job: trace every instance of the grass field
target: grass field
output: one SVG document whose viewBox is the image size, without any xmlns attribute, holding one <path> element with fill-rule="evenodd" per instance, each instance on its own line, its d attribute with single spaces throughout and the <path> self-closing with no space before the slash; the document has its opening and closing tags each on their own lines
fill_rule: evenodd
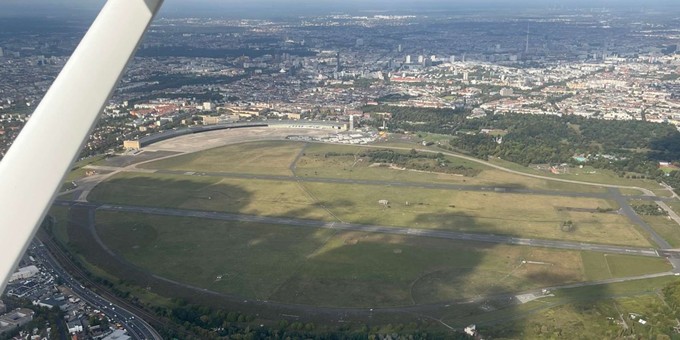
<svg viewBox="0 0 680 340">
<path fill-rule="evenodd" d="M 679 214 L 680 214 L 680 200 L 674 199 L 676 200 L 673 200 L 666 203 L 671 207 L 671 208 L 673 211 Z"/>
<path fill-rule="evenodd" d="M 402 226 L 418 228 L 434 228 L 472 232 L 495 233 L 534 238 L 545 238 L 642 246 L 649 246 L 648 242 L 625 217 L 615 214 L 596 213 L 572 211 L 558 211 L 557 208 L 582 208 L 586 209 L 607 208 L 616 208 L 612 203 L 601 199 L 532 195 L 507 194 L 393 187 L 362 185 L 343 185 L 345 189 L 340 196 L 337 186 L 323 183 L 305 183 L 305 188 L 336 216 L 345 222 Z M 561 223 L 568 220 L 574 221 L 577 230 L 571 232 L 562 232 L 559 227 Z M 381 200 L 391 201 L 389 209 L 377 203 Z"/>
<path fill-rule="evenodd" d="M 591 281 L 608 279 L 618 277 L 622 277 L 640 275 L 670 271 L 672 267 L 669 262 L 663 259 L 631 256 L 613 254 L 591 253 L 581 253 L 586 278 Z"/>
<path fill-rule="evenodd" d="M 304 143 L 294 142 L 264 141 L 230 145 L 200 152 L 182 155 L 140 165 L 141 168 L 156 169 L 165 169 L 189 171 L 251 173 L 259 174 L 292 175 L 289 168 L 302 148 Z"/>
<path fill-rule="evenodd" d="M 638 338 L 668 339 L 674 334 L 673 327 L 677 325 L 674 314 L 667 306 L 658 292 L 666 283 L 677 281 L 676 277 L 668 276 L 659 278 L 596 286 L 569 289 L 555 292 L 556 296 L 475 316 L 443 320 L 454 325 L 463 325 L 473 319 L 477 323 L 483 334 L 497 338 L 526 338 L 530 339 L 549 338 L 568 338 L 593 339 Z M 648 323 L 644 325 L 630 318 L 630 312 L 640 316 Z"/>
<path fill-rule="evenodd" d="M 455 174 L 433 173 L 420 172 L 411 170 L 401 170 L 384 167 L 378 167 L 368 164 L 367 160 L 358 155 L 377 149 L 364 147 L 321 144 L 315 143 L 308 146 L 305 150 L 304 155 L 297 164 L 297 175 L 305 177 L 336 178 L 371 180 L 401 181 L 410 182 L 435 182 L 452 183 L 468 185 L 481 185 L 511 187 L 579 192 L 604 192 L 604 189 L 596 186 L 582 185 L 532 178 L 511 173 L 489 167 L 479 163 L 451 156 L 446 156 L 450 167 L 461 166 L 481 171 L 477 176 L 464 176 Z M 343 154 L 353 154 L 355 155 L 327 156 L 325 155 L 332 152 Z M 401 154 L 409 151 L 401 150 Z"/>
<path fill-rule="evenodd" d="M 660 185 L 655 180 L 628 179 L 620 177 L 612 171 L 603 169 L 597 169 L 587 166 L 581 169 L 577 168 L 571 168 L 569 174 L 553 174 L 547 171 L 540 171 L 522 166 L 522 165 L 495 158 L 489 160 L 489 162 L 507 168 L 529 174 L 534 174 L 552 178 L 561 179 L 573 180 L 599 184 L 619 185 L 624 186 L 637 187 L 649 189 L 659 189 Z"/>
<path fill-rule="evenodd" d="M 104 212 L 97 212 L 97 231 L 106 244 L 129 261 L 164 277 L 221 292 L 237 294 L 248 298 L 330 306 L 383 306 L 419 304 L 527 289 L 586 280 L 581 252 L 511 246 L 480 244 L 403 236 L 348 232 L 335 233 L 331 230 L 243 223 L 228 223 L 219 221 Z M 651 270 L 635 263 L 630 269 L 638 274 Z M 660 259 L 642 259 L 658 268 Z M 638 258 L 622 258 L 624 264 Z"/>
<path fill-rule="evenodd" d="M 602 199 L 457 191 L 453 190 L 325 183 L 234 179 L 197 176 L 121 173 L 95 188 L 88 198 L 96 202 L 242 213 L 270 216 L 292 217 L 356 223 L 443 229 L 474 232 L 495 233 L 534 238 L 545 238 L 639 246 L 649 246 L 648 242 L 624 216 L 593 212 L 568 211 L 564 208 L 590 209 L 603 208 L 617 208 L 614 203 Z M 558 226 L 567 219 L 574 222 L 577 230 L 563 233 Z M 390 201 L 390 209 L 377 203 L 382 199 Z"/>
<path fill-rule="evenodd" d="M 643 220 L 647 223 L 663 238 L 668 241 L 670 245 L 676 248 L 680 247 L 680 226 L 675 221 L 671 219 L 667 216 L 641 216 Z"/>
<path fill-rule="evenodd" d="M 69 208 L 60 206 L 52 206 L 47 214 L 55 219 L 55 223 L 52 229 L 52 231 L 58 241 L 63 245 L 67 245 L 69 240 L 67 230 Z"/>
<path fill-rule="evenodd" d="M 501 245 L 477 244 L 413 237 L 313 229 L 294 227 L 101 212 L 97 212 L 98 231 L 110 247 L 133 263 L 164 277 L 216 291 L 255 299 L 330 306 L 388 306 L 430 303 L 569 283 L 667 271 L 671 268 L 664 259 L 635 257 Z M 510 235 L 520 237 L 563 240 L 649 247 L 649 242 L 626 217 L 617 214 L 597 212 L 597 208 L 618 209 L 616 202 L 595 198 L 450 190 L 409 187 L 225 178 L 194 175 L 174 175 L 139 173 L 120 173 L 96 187 L 89 197 L 91 201 L 132 205 L 165 207 L 370 224 Z M 439 182 L 566 191 L 602 192 L 606 189 L 525 177 L 453 157 L 448 158 L 452 166 L 459 165 L 482 171 L 477 175 L 470 177 L 388 169 L 383 167 L 371 167 L 354 155 L 365 150 L 354 146 L 311 144 L 284 142 L 260 142 L 233 145 L 149 163 L 147 167 L 202 172 L 229 172 L 291 175 L 290 166 L 301 152 L 296 171 L 301 177 L 342 178 L 412 182 Z M 574 222 L 575 230 L 566 233 L 559 226 L 568 220 Z M 328 152 L 345 153 L 353 155 L 325 157 Z M 389 207 L 378 204 L 378 200 L 389 200 Z M 251 155 L 249 150 L 257 150 L 261 157 Z"/>
<path fill-rule="evenodd" d="M 269 216 L 283 216 L 314 219 L 331 220 L 331 216 L 322 208 L 318 207 L 314 202 L 296 182 L 282 181 L 232 179 L 213 177 L 156 174 L 120 173 L 96 187 L 88 197 L 91 201 L 134 205 L 189 209 L 251 214 Z"/>
</svg>

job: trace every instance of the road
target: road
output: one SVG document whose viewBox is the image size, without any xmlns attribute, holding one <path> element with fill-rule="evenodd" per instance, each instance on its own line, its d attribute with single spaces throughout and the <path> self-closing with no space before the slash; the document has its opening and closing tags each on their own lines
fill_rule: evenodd
<svg viewBox="0 0 680 340">
<path fill-rule="evenodd" d="M 51 268 L 55 275 L 62 279 L 63 285 L 69 289 L 83 301 L 101 311 L 114 323 L 120 323 L 127 331 L 129 336 L 134 339 L 156 339 L 161 340 L 162 338 L 158 332 L 141 318 L 133 313 L 86 288 L 82 283 L 73 278 L 56 260 L 52 254 L 43 243 L 36 238 L 34 242 L 39 244 L 34 250 L 37 257 L 47 266 Z"/>
</svg>

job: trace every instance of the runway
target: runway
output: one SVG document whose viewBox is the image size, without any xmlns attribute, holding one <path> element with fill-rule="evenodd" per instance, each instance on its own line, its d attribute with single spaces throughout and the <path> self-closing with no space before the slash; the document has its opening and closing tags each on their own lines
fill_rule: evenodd
<svg viewBox="0 0 680 340">
<path fill-rule="evenodd" d="M 109 211 L 146 214 L 162 216 L 201 218 L 206 219 L 243 222 L 261 223 L 299 227 L 332 229 L 346 231 L 353 231 L 421 237 L 502 244 L 573 250 L 581 250 L 615 254 L 632 255 L 654 257 L 660 256 L 656 250 L 651 248 L 643 248 L 554 240 L 522 238 L 502 235 L 470 233 L 432 229 L 407 228 L 399 227 L 321 221 L 313 220 L 277 217 L 269 217 L 253 215 L 224 213 L 192 210 L 104 204 L 100 205 L 83 203 L 71 201 L 57 201 L 59 205 L 67 205 L 87 206 L 102 211 Z"/>
</svg>

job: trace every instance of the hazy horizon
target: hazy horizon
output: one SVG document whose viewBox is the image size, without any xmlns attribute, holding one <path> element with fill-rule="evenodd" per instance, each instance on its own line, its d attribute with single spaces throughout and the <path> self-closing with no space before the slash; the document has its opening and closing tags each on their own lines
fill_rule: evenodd
<svg viewBox="0 0 680 340">
<path fill-rule="evenodd" d="M 677 1 L 669 0 L 659 0 L 647 1 L 643 4 L 632 0 L 599 0 L 587 1 L 583 0 L 555 1 L 526 0 L 520 2 L 509 0 L 460 0 L 456 1 L 434 0 L 417 1 L 361 0 L 347 0 L 342 2 L 326 0 L 279 1 L 271 0 L 254 0 L 246 2 L 233 0 L 198 0 L 192 1 L 166 0 L 159 15 L 171 17 L 182 16 L 245 17 L 271 17 L 316 15 L 342 12 L 347 13 L 359 13 L 367 11 L 402 12 L 419 12 L 473 10 L 511 10 L 565 8 L 605 8 L 646 9 L 680 7 Z M 0 17 L 87 17 L 95 15 L 104 4 L 104 0 L 5 0 L 0 3 Z"/>
</svg>

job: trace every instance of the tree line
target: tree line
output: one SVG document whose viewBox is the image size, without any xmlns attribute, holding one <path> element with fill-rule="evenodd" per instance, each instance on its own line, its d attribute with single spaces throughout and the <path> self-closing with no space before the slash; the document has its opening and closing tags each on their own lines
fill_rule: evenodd
<svg viewBox="0 0 680 340">
<path fill-rule="evenodd" d="M 421 131 L 451 135 L 448 148 L 484 159 L 492 156 L 527 166 L 531 164 L 580 164 L 591 165 L 596 168 L 612 170 L 622 177 L 654 179 L 665 182 L 676 188 L 680 188 L 680 171 L 663 172 L 659 168 L 659 162 L 664 161 L 680 165 L 680 134 L 674 125 L 641 121 L 612 121 L 574 116 L 529 115 L 521 114 L 490 115 L 475 119 L 466 118 L 469 112 L 462 110 L 398 107 L 383 105 L 365 107 L 365 112 L 391 112 L 392 116 L 387 125 L 393 131 Z M 505 131 L 502 137 L 481 133 L 481 129 L 493 129 Z M 573 159 L 575 155 L 584 155 L 585 161 Z M 376 118 L 375 125 L 380 127 L 382 120 Z"/>
</svg>

